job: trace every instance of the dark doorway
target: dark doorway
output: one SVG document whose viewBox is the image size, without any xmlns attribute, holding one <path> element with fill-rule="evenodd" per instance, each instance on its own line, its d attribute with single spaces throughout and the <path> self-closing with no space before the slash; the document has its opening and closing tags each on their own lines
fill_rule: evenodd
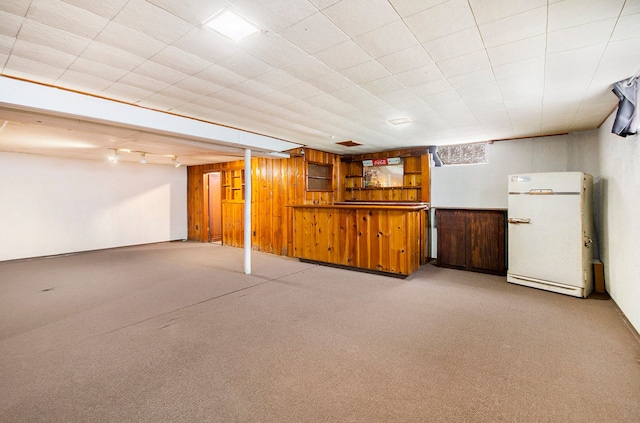
<svg viewBox="0 0 640 423">
<path fill-rule="evenodd" d="M 220 172 L 206 174 L 207 179 L 208 195 L 208 242 L 217 242 L 222 240 L 222 218 L 221 195 L 221 176 Z"/>
</svg>

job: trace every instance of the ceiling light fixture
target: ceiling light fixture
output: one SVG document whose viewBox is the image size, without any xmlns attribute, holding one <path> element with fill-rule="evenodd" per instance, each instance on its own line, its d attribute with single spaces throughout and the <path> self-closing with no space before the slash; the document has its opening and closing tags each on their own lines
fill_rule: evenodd
<svg viewBox="0 0 640 423">
<path fill-rule="evenodd" d="M 181 166 L 181 165 L 182 164 L 177 161 L 177 157 L 175 156 L 174 155 L 171 159 L 171 161 L 173 164 L 175 168 L 177 168 Z"/>
<path fill-rule="evenodd" d="M 146 157 L 146 153 L 141 153 L 141 157 L 139 163 L 142 164 L 146 164 L 147 162 Z"/>
<path fill-rule="evenodd" d="M 403 117 L 404 118 L 399 118 L 387 120 L 387 124 L 388 123 L 395 126 L 400 125 L 407 124 L 412 122 L 409 118 Z"/>
<path fill-rule="evenodd" d="M 113 151 L 112 149 L 112 153 L 113 154 L 109 155 L 109 161 L 113 163 L 117 163 L 119 159 L 119 151 L 114 149 Z"/>
<path fill-rule="evenodd" d="M 229 10 L 223 10 L 204 23 L 205 26 L 212 29 L 237 43 L 258 32 L 260 30 L 254 25 L 244 18 Z"/>
</svg>

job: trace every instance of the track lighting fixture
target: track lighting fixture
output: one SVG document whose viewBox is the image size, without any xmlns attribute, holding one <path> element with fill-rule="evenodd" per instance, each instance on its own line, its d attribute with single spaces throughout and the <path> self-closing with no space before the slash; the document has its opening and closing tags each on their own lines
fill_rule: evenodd
<svg viewBox="0 0 640 423">
<path fill-rule="evenodd" d="M 177 157 L 175 156 L 173 156 L 171 160 L 175 168 L 177 168 L 181 166 L 181 162 L 180 164 L 177 160 Z"/>
<path fill-rule="evenodd" d="M 172 164 L 176 169 L 182 165 L 177 159 L 177 155 L 169 155 L 149 153 L 144 151 L 135 150 L 127 149 L 120 149 L 112 148 L 108 157 L 109 161 L 113 163 L 117 163 L 123 153 L 138 154 L 140 157 L 137 163 L 144 164 L 148 164 L 147 155 L 161 157 L 170 159 Z M 129 159 L 126 160 L 129 161 Z"/>
<path fill-rule="evenodd" d="M 147 162 L 146 157 L 146 153 L 142 152 L 144 153 L 141 153 L 141 157 L 139 163 L 142 164 L 146 164 Z"/>
</svg>

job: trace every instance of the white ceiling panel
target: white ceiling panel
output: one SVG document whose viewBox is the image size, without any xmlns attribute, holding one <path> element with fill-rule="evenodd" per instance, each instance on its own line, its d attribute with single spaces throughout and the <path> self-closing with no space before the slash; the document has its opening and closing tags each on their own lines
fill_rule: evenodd
<svg viewBox="0 0 640 423">
<path fill-rule="evenodd" d="M 402 20 L 397 20 L 375 30 L 368 32 L 354 39 L 371 57 L 376 58 L 390 55 L 402 50 L 418 45 L 418 41 L 414 35 Z"/>
<path fill-rule="evenodd" d="M 113 0 L 97 2 L 92 0 L 62 0 L 65 2 L 86 10 L 98 15 L 112 20 L 120 11 L 129 0 Z"/>
<path fill-rule="evenodd" d="M 440 4 L 444 3 L 449 0 L 390 0 L 390 2 L 399 15 L 404 18 L 408 16 L 416 14 L 423 11 L 434 7 Z"/>
<path fill-rule="evenodd" d="M 433 64 L 433 61 L 422 45 L 417 45 L 407 49 L 401 50 L 378 59 L 378 62 L 387 68 L 391 73 L 396 74 L 423 67 Z"/>
<path fill-rule="evenodd" d="M 302 50 L 284 38 L 277 34 L 275 34 L 246 49 L 246 52 L 274 67 L 280 67 L 286 65 L 304 58 L 307 54 Z"/>
<path fill-rule="evenodd" d="M 317 53 L 315 57 L 334 70 L 343 70 L 371 60 L 371 56 L 356 43 L 352 39 L 344 42 Z"/>
<path fill-rule="evenodd" d="M 493 47 L 537 36 L 545 33 L 547 26 L 547 7 L 540 7 L 519 14 L 510 16 L 499 20 L 480 25 L 480 30 L 486 47 Z"/>
<path fill-rule="evenodd" d="M 216 122 L 334 152 L 355 151 L 335 145 L 335 140 L 355 139 L 365 143 L 358 151 L 509 138 L 597 128 L 618 102 L 611 90 L 611 83 L 627 78 L 640 68 L 640 1 L 636 0 L 494 0 L 187 0 L 178 2 L 170 0 L 8 0 L 0 3 L 0 68 L 3 75 L 95 94 L 118 101 L 169 110 L 173 114 Z M 251 19 L 262 31 L 237 44 L 200 24 L 225 6 Z M 86 152 L 69 149 L 69 155 L 87 158 L 103 157 L 105 143 Z M 384 120 L 403 116 L 411 117 L 415 123 L 400 130 L 389 126 Z M 42 149 L 30 144 L 24 151 L 63 154 L 64 149 Z M 193 160 L 220 159 L 210 149 Z"/>
<path fill-rule="evenodd" d="M 348 36 L 322 13 L 315 13 L 315 14 L 287 28 L 281 32 L 281 35 L 303 50 L 310 54 L 314 54 L 348 40 Z"/>
<path fill-rule="evenodd" d="M 483 24 L 499 20 L 537 8 L 546 6 L 547 0 L 492 0 L 488 1 L 484 0 L 470 0 L 470 4 L 476 20 L 479 24 Z"/>
<path fill-rule="evenodd" d="M 313 15 L 317 10 L 312 4 L 305 0 L 292 1 L 286 0 L 271 0 L 267 1 L 251 0 L 236 0 L 232 2 L 234 7 L 242 11 L 243 15 L 252 20 L 260 26 L 260 24 L 264 25 L 277 32 L 279 32 Z"/>
<path fill-rule="evenodd" d="M 587 6 L 582 0 L 566 0 L 556 3 L 550 4 L 548 8 L 548 31 L 554 31 L 612 18 L 617 18 L 620 14 L 626 0 L 591 0 Z"/>
<path fill-rule="evenodd" d="M 475 51 L 484 49 L 483 41 L 477 28 L 471 26 L 470 28 L 424 43 L 424 46 L 433 60 L 437 62 L 443 60 L 461 56 Z"/>
<path fill-rule="evenodd" d="M 323 10 L 322 13 L 328 17 L 351 38 L 354 38 L 384 26 L 400 18 L 387 0 L 343 0 Z"/>
<path fill-rule="evenodd" d="M 142 32 L 130 28 L 111 20 L 95 39 L 105 44 L 147 59 L 155 55 L 168 45 Z"/>
<path fill-rule="evenodd" d="M 79 57 L 82 58 L 128 71 L 132 70 L 144 62 L 144 58 L 120 49 L 105 44 L 97 41 L 92 41 Z"/>
<path fill-rule="evenodd" d="M 130 28 L 135 28 L 139 31 L 156 39 L 169 44 L 173 43 L 192 29 L 193 25 L 159 7 L 152 4 L 144 0 L 129 0 L 119 13 L 115 16 L 114 21 Z"/>
<path fill-rule="evenodd" d="M 63 30 L 69 31 L 82 37 L 93 38 L 98 35 L 110 20 L 83 9 L 59 0 L 34 0 L 30 6 L 26 18 Z"/>
<path fill-rule="evenodd" d="M 53 48 L 63 52 L 75 55 L 80 55 L 92 40 L 67 31 L 62 30 L 27 19 L 23 23 L 20 29 L 20 39 L 23 40 Z"/>
<path fill-rule="evenodd" d="M 0 11 L 0 34 L 12 37 L 16 37 L 25 19 L 21 16 L 17 16 L 6 12 Z"/>
<path fill-rule="evenodd" d="M 424 43 L 439 38 L 476 26 L 473 14 L 466 0 L 450 0 L 416 14 L 409 16 L 404 19 L 407 25 L 413 32 L 420 42 Z"/>
</svg>

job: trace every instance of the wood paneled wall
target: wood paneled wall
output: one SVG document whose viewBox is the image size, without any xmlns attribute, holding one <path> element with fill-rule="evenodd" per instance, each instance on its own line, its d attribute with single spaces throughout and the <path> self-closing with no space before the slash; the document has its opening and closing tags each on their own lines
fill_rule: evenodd
<svg viewBox="0 0 640 423">
<path fill-rule="evenodd" d="M 280 255 L 291 256 L 293 251 L 293 210 L 286 205 L 303 204 L 330 204 L 340 200 L 339 195 L 342 190 L 342 173 L 338 155 L 305 148 L 288 151 L 292 156 L 287 159 L 252 158 L 252 249 Z M 225 172 L 244 168 L 244 160 L 234 162 L 195 166 L 189 166 L 188 171 L 188 240 L 206 242 L 208 237 L 207 226 L 208 219 L 207 194 L 204 179 L 205 174 L 218 171 Z M 243 212 L 244 200 L 223 200 L 223 244 L 243 248 Z M 333 190 L 324 192 L 306 190 L 306 165 L 308 161 L 333 165 Z"/>
</svg>

